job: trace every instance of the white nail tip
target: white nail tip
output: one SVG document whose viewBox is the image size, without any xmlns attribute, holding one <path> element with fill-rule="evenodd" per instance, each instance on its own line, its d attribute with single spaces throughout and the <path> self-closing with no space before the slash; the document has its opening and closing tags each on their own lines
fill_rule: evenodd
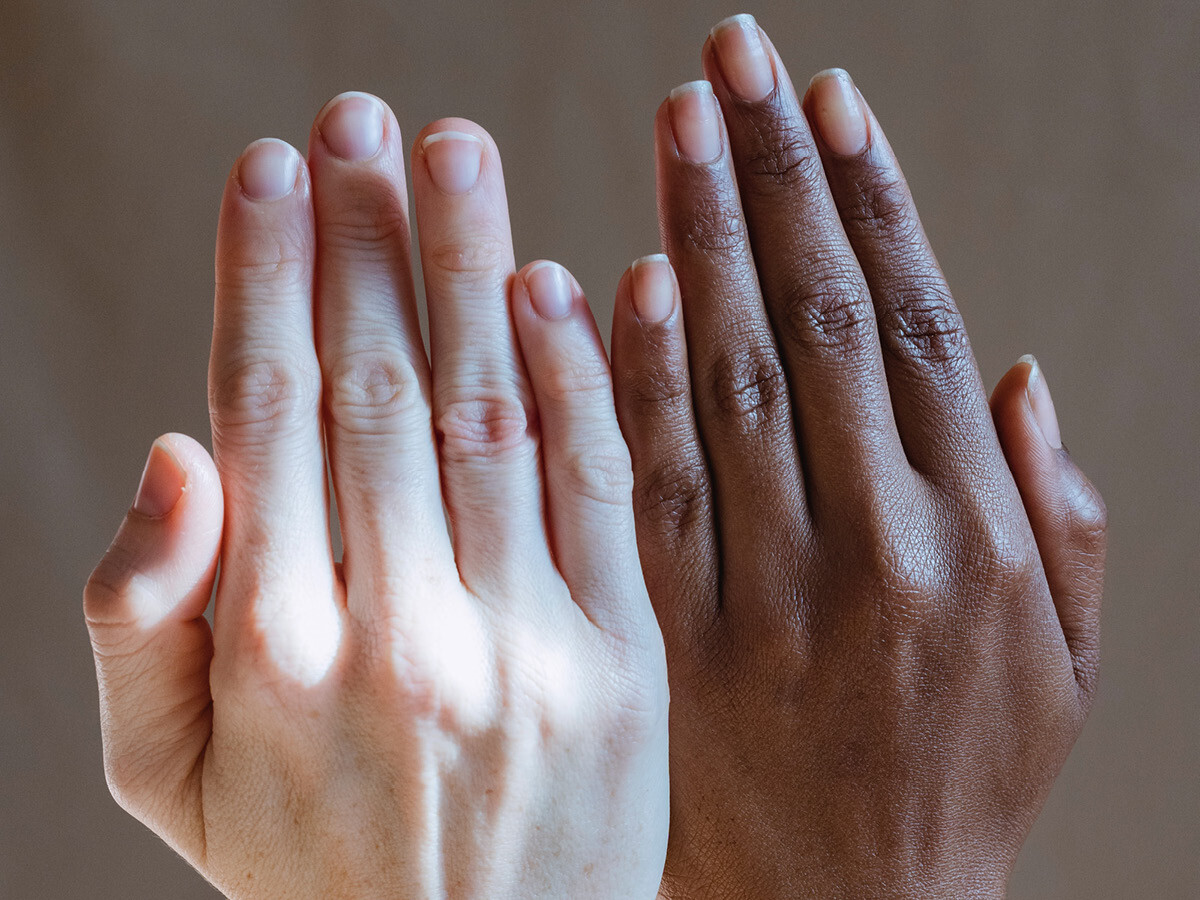
<svg viewBox="0 0 1200 900">
<path fill-rule="evenodd" d="M 1024 354 L 1018 358 L 1018 364 L 1025 363 L 1030 366 L 1030 373 L 1027 384 L 1028 389 L 1032 389 L 1036 385 L 1039 375 L 1039 364 L 1035 357 L 1031 354 Z"/>
<path fill-rule="evenodd" d="M 278 145 L 284 147 L 289 151 L 293 153 L 297 152 L 291 144 L 281 139 L 270 137 L 258 139 L 252 142 L 247 146 L 247 150 L 258 146 L 270 144 Z"/>
<path fill-rule="evenodd" d="M 558 269 L 564 269 L 561 265 L 553 261 L 543 260 L 532 264 L 526 271 L 526 275 L 530 275 L 534 272 L 544 268 L 551 267 Z"/>
<path fill-rule="evenodd" d="M 636 269 L 643 265 L 654 263 L 658 263 L 669 264 L 669 259 L 667 255 L 662 253 L 657 253 L 644 256 L 635 260 L 632 264 L 631 268 Z"/>
<path fill-rule="evenodd" d="M 757 29 L 757 23 L 755 19 L 752 15 L 743 13 L 731 16 L 717 23 L 711 30 L 710 34 L 715 35 L 717 32 L 731 28 L 741 28 L 749 31 Z"/>
<path fill-rule="evenodd" d="M 815 84 L 817 81 L 829 78 L 842 79 L 849 81 L 852 80 L 845 69 L 837 67 L 832 67 L 817 72 L 810 80 L 810 85 Z"/>
<path fill-rule="evenodd" d="M 670 94 L 671 98 L 675 98 L 684 94 L 691 93 L 700 93 L 712 96 L 712 85 L 707 80 L 698 80 L 683 84 L 672 90 Z"/>
<path fill-rule="evenodd" d="M 436 142 L 449 140 L 454 141 L 466 141 L 482 144 L 482 140 L 476 135 L 458 131 L 447 130 L 427 135 L 422 141 L 422 148 Z"/>
</svg>

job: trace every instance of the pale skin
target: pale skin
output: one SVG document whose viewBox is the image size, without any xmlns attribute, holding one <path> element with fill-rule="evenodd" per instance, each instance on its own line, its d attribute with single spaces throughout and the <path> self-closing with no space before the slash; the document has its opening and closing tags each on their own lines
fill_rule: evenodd
<svg viewBox="0 0 1200 900">
<path fill-rule="evenodd" d="M 228 896 L 237 898 L 364 897 L 652 897 L 660 881 L 667 834 L 667 694 L 663 648 L 636 556 L 629 457 L 616 422 L 607 360 L 582 293 L 567 271 L 550 263 L 514 270 L 499 153 L 485 131 L 465 120 L 439 120 L 418 136 L 413 155 L 415 197 L 431 330 L 431 363 L 421 344 L 411 277 L 402 144 L 395 118 L 376 98 L 349 94 L 330 103 L 314 125 L 307 162 L 281 141 L 251 144 L 229 176 L 221 211 L 210 387 L 214 460 L 193 440 L 173 433 L 156 442 L 138 500 L 84 594 L 101 689 L 106 771 L 113 794 Z M 326 453 L 337 495 L 345 552 L 335 565 L 327 526 Z M 221 566 L 213 629 L 203 619 L 219 555 Z"/>
<path fill-rule="evenodd" d="M 378 99 L 345 94 L 318 115 L 306 164 L 280 143 L 251 145 L 231 175 L 222 209 L 210 391 L 215 464 L 194 440 L 170 434 L 156 442 L 137 501 L 84 594 L 101 687 L 107 777 L 116 797 L 231 897 L 510 897 L 819 898 L 1000 897 L 1023 839 L 1085 719 L 1095 691 L 1106 522 L 1102 499 L 1064 450 L 1044 372 L 1024 358 L 985 396 L 965 332 L 882 127 L 845 72 L 822 72 L 801 96 L 757 23 L 741 16 L 718 25 L 702 52 L 707 81 L 673 91 L 654 122 L 663 256 L 642 259 L 621 278 L 614 317 L 612 378 L 579 285 L 553 263 L 514 271 L 498 152 L 483 130 L 461 119 L 433 123 L 415 141 L 412 169 L 433 352 L 428 362 L 416 328 L 399 128 Z M 326 526 L 325 454 L 337 493 L 346 559 L 334 564 Z M 665 643 L 671 681 L 669 846 Z M 202 618 L 221 557 L 213 632 Z"/>
</svg>

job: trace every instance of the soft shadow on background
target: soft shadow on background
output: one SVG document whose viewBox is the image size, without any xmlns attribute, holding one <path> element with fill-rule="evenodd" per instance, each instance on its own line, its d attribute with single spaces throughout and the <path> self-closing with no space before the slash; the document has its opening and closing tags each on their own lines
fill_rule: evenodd
<svg viewBox="0 0 1200 900">
<path fill-rule="evenodd" d="M 630 259 L 656 250 L 651 125 L 655 107 L 675 84 L 700 76 L 699 49 L 709 26 L 739 8 L 717 3 L 405 2 L 165 3 L 5 0 L 0 6 L 0 424 L 0 898 L 207 898 L 215 892 L 109 798 L 102 776 L 95 682 L 78 600 L 85 579 L 126 511 L 152 438 L 171 429 L 208 441 L 205 389 L 216 215 L 224 176 L 246 142 L 270 134 L 304 147 L 312 117 L 327 98 L 347 88 L 373 91 L 391 103 L 407 136 L 443 115 L 471 116 L 493 132 L 505 158 L 518 264 L 541 255 L 561 260 L 580 278 L 606 332 L 617 278 Z M 1200 302 L 1200 77 L 1200 3 L 1190 2 L 1016 3 L 868 3 L 764 3 L 752 7 L 801 85 L 819 68 L 843 64 L 855 77 L 904 163 L 928 230 L 962 308 L 988 385 L 1024 352 L 1040 357 L 1055 397 L 1066 443 L 1109 501 L 1111 529 L 1102 684 L 1096 709 L 1021 857 L 1013 898 L 1200 897 L 1200 513 Z"/>
</svg>

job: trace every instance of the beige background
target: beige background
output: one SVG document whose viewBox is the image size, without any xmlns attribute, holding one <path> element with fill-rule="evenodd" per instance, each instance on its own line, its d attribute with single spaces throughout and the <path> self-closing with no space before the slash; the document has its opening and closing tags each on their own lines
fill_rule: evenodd
<svg viewBox="0 0 1200 900">
<path fill-rule="evenodd" d="M 341 89 L 374 90 L 392 103 L 406 134 L 447 113 L 474 117 L 493 132 L 506 158 L 518 259 L 553 256 L 576 271 L 607 330 L 614 282 L 629 259 L 656 249 L 650 117 L 669 88 L 699 75 L 698 50 L 709 25 L 737 9 L 721 4 L 402 2 L 189 3 L 4 0 L 0 5 L 0 441 L 0 898 L 202 898 L 213 892 L 109 798 L 102 779 L 95 688 L 77 597 L 130 500 L 151 439 L 176 429 L 208 441 L 204 384 L 211 298 L 211 250 L 221 183 L 234 157 L 250 139 L 269 134 L 303 144 L 314 112 Z M 1097 707 L 1022 856 L 1012 895 L 1025 898 L 1200 897 L 1200 652 L 1200 463 L 1197 225 L 1200 206 L 1200 3 L 1157 0 L 1092 3 L 871 3 L 760 3 L 755 11 L 801 83 L 815 70 L 838 63 L 851 69 L 903 158 L 927 225 L 969 323 L 986 382 L 992 383 L 1021 352 L 1038 354 L 1053 388 L 1067 444 L 1107 496 L 1112 525 L 1103 682 Z"/>
</svg>

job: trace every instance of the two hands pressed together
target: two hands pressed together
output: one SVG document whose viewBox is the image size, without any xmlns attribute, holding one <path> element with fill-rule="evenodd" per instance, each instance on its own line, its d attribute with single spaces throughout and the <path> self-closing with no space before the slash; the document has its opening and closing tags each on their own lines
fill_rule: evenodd
<svg viewBox="0 0 1200 900">
<path fill-rule="evenodd" d="M 987 398 L 959 317 L 882 128 L 844 71 L 821 72 L 799 97 L 770 41 L 747 15 L 719 24 L 703 49 L 706 79 L 674 90 L 655 118 L 660 226 L 666 253 L 638 260 L 617 286 L 611 369 L 579 284 L 561 266 L 544 260 L 515 271 L 499 152 L 487 133 L 467 120 L 438 120 L 417 136 L 411 162 L 432 352 L 421 342 L 411 270 L 403 146 L 392 112 L 368 94 L 339 95 L 316 117 L 307 159 L 277 140 L 252 143 L 232 170 L 222 203 L 209 389 L 215 464 L 196 441 L 172 433 L 155 442 L 133 507 L 84 594 L 99 676 L 107 776 L 115 797 L 231 898 L 802 898 L 1001 897 L 1020 846 L 1086 717 L 1095 686 L 1105 528 L 1103 501 L 1063 450 L 1044 374 L 1023 358 Z M 327 462 L 336 494 L 345 558 L 335 562 L 328 525 Z M 220 560 L 213 626 L 204 618 Z"/>
</svg>

